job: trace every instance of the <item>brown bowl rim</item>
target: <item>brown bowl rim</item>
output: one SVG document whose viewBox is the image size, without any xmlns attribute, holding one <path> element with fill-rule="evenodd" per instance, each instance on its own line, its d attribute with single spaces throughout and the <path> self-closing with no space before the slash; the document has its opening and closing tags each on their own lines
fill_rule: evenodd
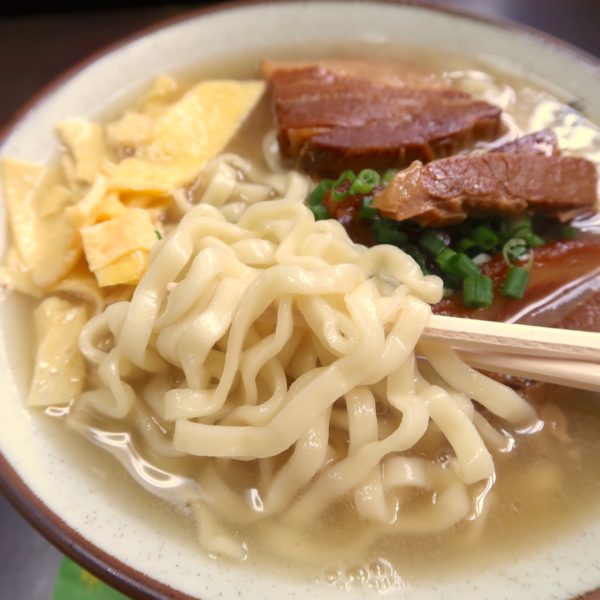
<svg viewBox="0 0 600 600">
<path fill-rule="evenodd" d="M 170 587 L 127 565 L 84 538 L 47 507 L 24 482 L 2 454 L 0 454 L 0 490 L 17 511 L 44 537 L 61 551 L 97 577 L 129 597 L 138 600 L 200 600 Z M 277 4 L 277 0 L 233 0 L 189 10 L 175 16 L 160 20 L 129 35 L 124 36 L 94 52 L 67 69 L 43 87 L 16 111 L 5 125 L 0 128 L 0 149 L 21 120 L 32 110 L 43 103 L 46 98 L 84 69 L 108 54 L 137 40 L 166 27 L 200 16 L 251 6 Z M 462 9 L 428 1 L 414 0 L 358 0 L 365 3 L 383 3 L 401 6 L 411 6 L 453 15 L 526 34 L 558 49 L 585 63 L 600 75 L 600 60 L 596 56 L 552 35 L 529 26 L 498 17 L 486 16 Z M 581 600 L 600 600 L 600 587 L 576 597 Z M 287 0 L 292 2 L 307 3 L 306 0 Z M 333 0 L 341 3 L 346 0 Z"/>
</svg>

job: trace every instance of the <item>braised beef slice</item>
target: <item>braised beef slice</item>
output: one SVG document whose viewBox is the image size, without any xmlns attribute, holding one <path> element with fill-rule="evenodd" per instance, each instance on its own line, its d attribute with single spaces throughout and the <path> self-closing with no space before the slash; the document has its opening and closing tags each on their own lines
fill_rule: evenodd
<svg viewBox="0 0 600 600">
<path fill-rule="evenodd" d="M 370 157 L 391 144 L 390 166 L 407 166 L 405 159 L 398 164 L 399 157 L 403 156 L 401 146 L 424 146 L 438 138 L 448 137 L 448 131 L 452 132 L 449 142 L 452 148 L 459 149 L 471 141 L 474 128 L 465 127 L 465 123 L 471 125 L 479 119 L 481 125 L 488 129 L 484 132 L 476 131 L 476 138 L 495 136 L 499 110 L 485 103 L 477 103 L 459 98 L 451 98 L 436 91 L 410 90 L 396 90 L 393 95 L 380 94 L 374 97 L 339 95 L 322 96 L 305 100 L 276 103 L 276 114 L 279 125 L 279 145 L 283 156 L 289 158 L 300 155 L 305 169 L 323 176 L 336 176 L 343 169 L 346 158 L 364 155 L 358 168 L 373 167 L 369 162 Z M 388 135 L 377 143 L 373 143 L 373 135 Z M 396 132 L 396 139 L 389 137 L 390 131 Z M 431 154 L 439 157 L 447 154 Z M 325 134 L 315 139 L 310 139 Z"/>
<path fill-rule="evenodd" d="M 335 177 L 345 169 L 405 167 L 415 159 L 427 161 L 454 153 L 481 139 L 494 139 L 500 131 L 500 109 L 489 104 L 472 100 L 468 94 L 451 88 L 441 79 L 393 64 L 363 61 L 324 60 L 312 62 L 295 61 L 278 63 L 271 61 L 263 61 L 262 74 L 269 82 L 279 130 L 278 135 L 280 150 L 284 158 L 300 158 L 302 167 L 311 174 L 323 177 Z"/>
<path fill-rule="evenodd" d="M 556 135 L 552 129 L 545 129 L 533 133 L 522 136 L 513 141 L 504 144 L 492 150 L 492 152 L 499 152 L 507 154 L 539 154 L 547 156 L 555 156 L 560 155 L 560 151 Z"/>
<path fill-rule="evenodd" d="M 357 127 L 373 121 L 405 120 L 424 111 L 436 118 L 448 102 L 456 110 L 468 110 L 472 104 L 479 106 L 484 103 L 477 104 L 460 97 L 449 96 L 434 90 L 390 90 L 392 91 L 369 94 L 364 93 L 326 94 L 298 99 L 281 101 L 276 104 L 276 116 L 282 128 L 287 129 L 318 126 L 337 127 Z"/>
<path fill-rule="evenodd" d="M 265 61 L 262 66 L 262 75 L 269 83 L 278 100 L 308 97 L 338 93 L 363 94 L 384 93 L 392 95 L 396 92 L 404 90 L 422 90 L 428 92 L 437 91 L 450 97 L 470 97 L 467 93 L 451 88 L 444 80 L 417 71 L 404 69 L 396 65 L 387 65 L 380 63 L 366 63 L 362 61 L 323 61 L 309 65 L 295 66 L 291 63 L 272 63 Z"/>
<path fill-rule="evenodd" d="M 576 157 L 548 156 L 537 154 L 510 154 L 498 152 L 477 155 L 457 156 L 435 161 L 427 165 L 415 163 L 408 169 L 397 174 L 389 185 L 375 197 L 373 204 L 385 217 L 400 220 L 413 219 L 421 225 L 438 227 L 458 223 L 470 215 L 515 215 L 531 211 L 555 214 L 565 211 L 581 211 L 593 209 L 597 201 L 596 190 L 597 176 L 595 166 L 588 160 Z"/>
<path fill-rule="evenodd" d="M 325 177 L 332 177 L 345 169 L 359 170 L 366 167 L 381 171 L 390 168 L 406 167 L 416 160 L 426 162 L 453 154 L 470 145 L 479 139 L 489 139 L 497 134 L 499 109 L 481 102 L 454 102 L 446 103 L 428 104 L 426 109 L 387 121 L 374 121 L 361 126 L 330 129 L 316 134 L 307 141 L 300 153 L 302 166 L 309 173 L 317 173 Z"/>
<path fill-rule="evenodd" d="M 263 60 L 260 67 L 262 77 L 270 83 L 275 82 L 295 82 L 305 80 L 331 80 L 350 79 L 382 84 L 388 87 L 430 89 L 449 89 L 447 82 L 429 72 L 421 70 L 413 65 L 400 64 L 396 61 L 349 59 L 322 59 L 320 60 L 285 60 L 281 61 Z"/>
<path fill-rule="evenodd" d="M 290 78 L 282 83 L 271 81 L 272 98 L 275 104 L 290 102 L 301 102 L 330 97 L 349 97 L 365 99 L 371 99 L 382 98 L 391 99 L 411 97 L 416 98 L 422 97 L 426 98 L 433 97 L 452 99 L 469 98 L 468 94 L 451 88 L 429 89 L 398 87 L 367 80 L 361 80 L 349 78 L 313 76 L 309 78 Z"/>
</svg>

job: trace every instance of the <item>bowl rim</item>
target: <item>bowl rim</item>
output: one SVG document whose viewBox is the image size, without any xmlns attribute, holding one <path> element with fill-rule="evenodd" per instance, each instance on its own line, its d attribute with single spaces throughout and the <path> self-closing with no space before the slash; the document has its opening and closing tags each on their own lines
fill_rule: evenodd
<svg viewBox="0 0 600 600">
<path fill-rule="evenodd" d="M 6 458 L 0 452 L 0 491 L 23 518 L 48 541 L 91 573 L 134 600 L 200 600 L 175 589 L 120 561 L 86 539 L 45 505 L 24 482 Z M 228 0 L 221 2 L 184 11 L 179 14 L 158 20 L 102 47 L 73 64 L 43 86 L 13 113 L 7 122 L 0 127 L 0 150 L 21 121 L 34 109 L 43 104 L 46 98 L 86 68 L 107 55 L 161 29 L 192 19 L 239 8 L 278 4 L 278 0 Z M 373 3 L 415 7 L 456 16 L 524 34 L 571 56 L 574 60 L 584 63 L 600 76 L 600 58 L 560 38 L 535 28 L 500 17 L 486 15 L 428 0 L 357 0 L 363 4 Z M 600 600 L 600 587 L 577 596 L 578 600 Z M 287 3 L 302 4 L 317 3 L 321 0 L 286 0 Z M 346 0 L 332 0 L 341 3 Z"/>
</svg>

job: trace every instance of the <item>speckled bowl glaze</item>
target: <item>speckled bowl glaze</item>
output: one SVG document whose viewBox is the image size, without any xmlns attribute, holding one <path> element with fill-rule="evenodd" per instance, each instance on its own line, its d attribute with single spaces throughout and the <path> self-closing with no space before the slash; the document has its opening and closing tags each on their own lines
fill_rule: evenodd
<svg viewBox="0 0 600 600">
<path fill-rule="evenodd" d="M 340 592 L 325 585 L 286 578 L 262 568 L 244 567 L 207 558 L 197 550 L 190 522 L 138 488 L 123 471 L 114 468 L 113 459 L 73 435 L 66 435 L 60 423 L 25 410 L 22 402 L 30 374 L 28 323 L 22 301 L 9 296 L 0 301 L 0 482 L 2 489 L 29 521 L 62 550 L 129 596 L 143 598 L 201 598 L 205 600 L 237 597 L 279 600 L 310 597 L 314 600 L 338 599 Z M 353 39 L 380 44 L 390 40 L 466 56 L 476 55 L 495 64 L 507 64 L 581 99 L 586 107 L 600 107 L 600 67 L 595 60 L 562 43 L 529 30 L 420 5 L 393 3 L 282 2 L 220 5 L 154 29 L 108 51 L 63 77 L 28 106 L 8 131 L 0 153 L 31 161 L 47 161 L 57 149 L 52 125 L 65 116 L 97 114 L 137 92 L 156 74 L 177 71 L 190 65 L 257 48 Z M 394 590 L 393 598 L 527 599 L 542 598 L 566 599 L 584 594 L 600 585 L 600 519 L 562 538 L 560 542 L 495 569 Z M 364 591 L 345 591 L 347 600 L 370 596 Z M 587 115 L 598 121 L 600 115 L 590 110 Z M 599 592 L 590 592 L 588 598 L 600 598 Z M 6 235 L 0 241 L 6 247 Z"/>
</svg>

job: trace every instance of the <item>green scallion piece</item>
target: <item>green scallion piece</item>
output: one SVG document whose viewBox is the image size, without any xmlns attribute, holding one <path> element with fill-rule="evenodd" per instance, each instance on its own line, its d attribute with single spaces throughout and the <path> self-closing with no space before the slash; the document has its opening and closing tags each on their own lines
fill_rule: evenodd
<svg viewBox="0 0 600 600">
<path fill-rule="evenodd" d="M 343 200 L 349 193 L 349 191 L 356 178 L 355 174 L 351 170 L 347 170 L 340 174 L 338 178 L 333 184 L 331 190 L 331 194 L 334 200 L 339 201 Z"/>
<path fill-rule="evenodd" d="M 384 184 L 388 184 L 398 172 L 398 170 L 396 169 L 387 169 L 384 174 L 382 178 L 382 180 Z"/>
<path fill-rule="evenodd" d="M 331 191 L 331 195 L 332 199 L 339 202 L 346 198 L 348 194 L 348 190 L 339 190 L 335 187 L 332 187 Z"/>
<path fill-rule="evenodd" d="M 390 244 L 398 246 L 401 246 L 406 243 L 407 237 L 405 233 L 400 231 L 394 230 L 387 230 L 380 236 L 379 243 L 386 244 Z"/>
<path fill-rule="evenodd" d="M 325 220 L 330 218 L 330 214 L 326 207 L 320 204 L 312 206 L 308 206 L 313 213 L 315 220 Z"/>
<path fill-rule="evenodd" d="M 372 169 L 362 169 L 359 174 L 357 178 L 363 181 L 370 183 L 374 186 L 378 185 L 380 182 L 380 176 L 378 172 Z"/>
<path fill-rule="evenodd" d="M 365 196 L 362 200 L 362 206 L 359 211 L 360 218 L 372 220 L 376 219 L 379 214 L 377 208 L 372 207 L 373 197 L 371 196 Z"/>
<path fill-rule="evenodd" d="M 373 224 L 373 234 L 376 242 L 382 244 L 390 244 L 398 246 L 401 246 L 407 242 L 407 234 L 401 231 L 396 228 L 394 223 L 384 219 L 379 220 L 375 220 Z"/>
<path fill-rule="evenodd" d="M 513 266 L 513 263 L 526 261 L 525 265 L 521 264 L 521 266 L 528 270 L 533 266 L 534 260 L 534 253 L 533 249 L 529 249 L 524 239 L 520 238 L 514 238 L 507 241 L 504 245 L 502 251 L 503 257 L 505 262 L 509 267 Z"/>
<path fill-rule="evenodd" d="M 359 214 L 360 218 L 372 220 L 378 216 L 378 210 L 371 206 L 362 206 L 359 210 Z"/>
<path fill-rule="evenodd" d="M 546 242 L 543 238 L 531 230 L 521 232 L 521 237 L 526 241 L 529 247 L 537 247 L 541 246 Z"/>
<path fill-rule="evenodd" d="M 368 194 L 380 183 L 380 177 L 378 173 L 371 169 L 362 169 L 352 184 L 349 193 L 352 194 Z"/>
<path fill-rule="evenodd" d="M 419 237 L 418 242 L 419 247 L 420 247 L 435 257 L 448 247 L 447 246 L 446 243 L 433 232 L 428 230 L 426 231 Z"/>
<path fill-rule="evenodd" d="M 481 225 L 472 230 L 470 237 L 477 246 L 484 250 L 492 250 L 497 246 L 500 240 L 497 234 L 488 226 Z"/>
<path fill-rule="evenodd" d="M 452 275 L 462 280 L 463 280 L 467 277 L 480 274 L 480 267 L 476 264 L 466 255 L 462 253 L 457 253 L 448 260 L 448 269 Z"/>
<path fill-rule="evenodd" d="M 164 238 L 159 230 L 154 230 L 156 236 L 158 240 L 162 240 Z"/>
<path fill-rule="evenodd" d="M 450 264 L 451 259 L 457 254 L 455 251 L 447 247 L 435 256 L 435 261 L 438 266 L 446 273 L 453 274 Z"/>
<path fill-rule="evenodd" d="M 522 258 L 528 252 L 527 244 L 523 238 L 510 238 L 504 245 L 502 249 L 503 257 L 507 265 L 511 266 L 513 262 Z"/>
<path fill-rule="evenodd" d="M 517 266 L 511 266 L 503 285 L 501 293 L 503 297 L 521 300 L 523 297 L 529 281 L 529 274 L 527 269 Z"/>
<path fill-rule="evenodd" d="M 349 189 L 349 195 L 364 194 L 369 194 L 373 190 L 373 186 L 363 181 L 361 181 L 357 178 L 352 184 Z"/>
<path fill-rule="evenodd" d="M 468 251 L 472 251 L 478 247 L 476 243 L 472 239 L 468 237 L 460 238 L 456 245 L 456 250 L 460 252 L 466 253 Z"/>
<path fill-rule="evenodd" d="M 528 216 L 523 216 L 516 219 L 510 220 L 506 228 L 506 238 L 519 237 L 523 237 L 521 234 L 526 231 L 532 231 L 532 219 Z"/>
<path fill-rule="evenodd" d="M 325 179 L 320 182 L 308 196 L 305 202 L 310 206 L 314 206 L 322 204 L 322 202 L 327 191 L 333 186 L 334 182 L 328 179 Z"/>
<path fill-rule="evenodd" d="M 560 239 L 572 239 L 576 237 L 577 231 L 577 229 L 571 226 L 567 225 L 561 227 L 559 231 L 559 235 Z"/>
<path fill-rule="evenodd" d="M 463 283 L 463 304 L 468 307 L 475 308 L 486 308 L 492 305 L 493 299 L 493 286 L 491 278 L 480 274 L 467 276 Z"/>
</svg>

